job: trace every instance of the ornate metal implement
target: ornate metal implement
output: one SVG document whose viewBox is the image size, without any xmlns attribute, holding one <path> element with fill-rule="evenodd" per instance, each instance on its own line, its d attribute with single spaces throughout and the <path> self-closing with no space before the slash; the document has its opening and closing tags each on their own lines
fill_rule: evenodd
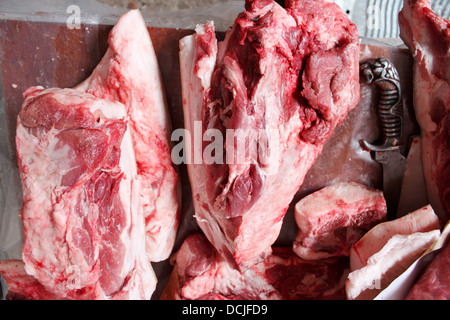
<svg viewBox="0 0 450 320">
<path fill-rule="evenodd" d="M 371 151 L 373 156 L 376 161 L 382 164 L 383 168 L 383 189 L 387 204 L 388 210 L 388 219 L 395 218 L 397 209 L 406 162 L 405 157 L 401 154 L 402 138 L 403 106 L 399 74 L 391 62 L 384 58 L 380 58 L 363 63 L 360 68 L 362 80 L 377 87 L 379 91 L 379 99 L 377 107 L 377 111 L 383 136 L 383 143 L 380 145 L 374 145 L 364 140 L 361 141 L 363 148 Z"/>
<path fill-rule="evenodd" d="M 402 143 L 401 139 L 402 135 L 402 126 L 403 108 L 399 75 L 395 67 L 386 58 L 379 58 L 361 65 L 361 72 L 368 84 L 376 85 L 379 89 L 378 113 L 380 120 L 382 130 L 385 140 L 383 144 L 379 146 L 375 146 L 365 141 L 365 147 L 373 151 L 385 151 L 391 147 L 395 147 Z"/>
</svg>

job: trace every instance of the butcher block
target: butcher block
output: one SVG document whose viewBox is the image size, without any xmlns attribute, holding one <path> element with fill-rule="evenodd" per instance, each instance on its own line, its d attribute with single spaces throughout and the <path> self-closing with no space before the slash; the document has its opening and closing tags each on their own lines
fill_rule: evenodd
<svg viewBox="0 0 450 320">
<path fill-rule="evenodd" d="M 3 95 L 0 104 L 4 118 L 1 131 L 8 142 L 9 151 L 1 150 L 6 159 L 1 164 L 3 169 L 14 175 L 18 174 L 15 141 L 16 120 L 24 99 L 23 92 L 31 86 L 56 87 L 65 88 L 74 87 L 90 75 L 105 53 L 108 47 L 107 38 L 112 26 L 108 24 L 81 24 L 79 28 L 68 28 L 66 23 L 2 19 L 0 23 L 0 66 Z M 361 83 L 361 98 L 356 108 L 349 112 L 347 119 L 336 129 L 331 137 L 325 144 L 322 152 L 313 166 L 308 172 L 302 185 L 291 203 L 284 220 L 281 232 L 275 244 L 279 246 L 291 247 L 297 233 L 294 212 L 294 205 L 304 197 L 326 186 L 336 183 L 354 181 L 376 189 L 383 189 L 382 166 L 371 158 L 371 154 L 361 147 L 360 141 L 378 142 L 381 134 L 377 111 L 377 93 L 374 87 Z M 192 34 L 195 30 L 152 27 L 151 21 L 147 21 L 148 30 L 156 53 L 162 75 L 173 130 L 184 127 L 179 60 L 179 40 L 187 35 Z M 398 69 L 403 95 L 404 117 L 404 126 L 403 143 L 407 152 L 410 139 L 419 133 L 419 128 L 415 119 L 412 103 L 412 69 L 413 61 L 408 49 L 361 39 L 360 63 L 382 57 L 388 59 Z M 182 188 L 182 204 L 180 224 L 173 253 L 178 250 L 187 236 L 199 230 L 193 216 L 194 212 L 188 175 L 185 163 L 181 163 L 178 167 Z M 158 285 L 152 299 L 158 299 L 167 282 L 172 271 L 172 266 L 168 260 L 153 264 L 158 278 Z M 6 246 L 12 243 L 19 247 L 22 240 L 20 233 L 16 235 L 0 236 L 0 259 L 20 259 L 16 252 L 8 253 Z M 0 222 L 19 221 L 20 206 L 9 206 L 2 203 L 3 212 L 0 216 Z M 20 190 L 20 183 L 18 179 L 11 179 L 16 182 L 15 188 Z M 220 41 L 224 36 L 224 32 L 217 32 L 217 37 Z M 7 226 L 0 228 L 0 232 L 6 231 Z"/>
</svg>

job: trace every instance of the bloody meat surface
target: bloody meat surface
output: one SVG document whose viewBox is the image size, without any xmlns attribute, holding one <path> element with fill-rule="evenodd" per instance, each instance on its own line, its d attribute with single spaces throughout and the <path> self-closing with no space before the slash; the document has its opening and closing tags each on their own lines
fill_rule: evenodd
<svg viewBox="0 0 450 320">
<path fill-rule="evenodd" d="M 447 243 L 440 251 L 427 268 L 413 287 L 406 297 L 407 300 L 450 300 L 450 294 L 450 241 L 447 241 Z"/>
<path fill-rule="evenodd" d="M 165 93 L 157 60 L 149 34 L 141 14 L 136 10 L 131 10 L 120 18 L 108 36 L 108 49 L 101 61 L 90 76 L 76 87 L 76 89 L 90 93 L 97 97 L 123 103 L 130 121 L 128 123 L 136 160 L 138 176 L 141 186 L 141 204 L 145 217 L 147 252 L 151 260 L 155 262 L 168 258 L 174 245 L 180 217 L 181 201 L 179 181 L 177 172 L 171 160 L 170 143 L 171 125 L 166 103 Z"/>
<path fill-rule="evenodd" d="M 25 101 L 19 114 L 16 141 L 18 161 L 23 191 L 23 207 L 21 213 L 24 231 L 24 241 L 22 256 L 26 273 L 32 276 L 49 292 L 60 298 L 77 299 L 90 299 L 149 298 L 156 285 L 156 279 L 145 251 L 144 217 L 139 206 L 139 186 L 135 184 L 137 174 L 131 138 L 127 130 L 126 113 L 123 104 L 97 98 L 89 94 L 69 89 L 31 87 L 25 93 Z"/>
<path fill-rule="evenodd" d="M 235 300 L 264 300 L 268 299 L 275 300 L 345 299 L 344 285 L 348 272 L 348 257 L 338 257 L 312 261 L 302 259 L 295 255 L 291 248 L 285 247 L 275 247 L 270 255 L 264 260 L 241 272 L 220 255 L 202 234 L 193 234 L 186 238 L 181 247 L 174 257 L 175 267 L 165 291 L 161 297 L 164 299 Z"/>
<path fill-rule="evenodd" d="M 180 41 L 180 57 L 185 127 L 192 134 L 198 121 L 201 125 L 201 133 L 213 129 L 221 133 L 224 151 L 217 162 L 187 163 L 197 222 L 217 250 L 244 269 L 270 254 L 270 248 L 278 236 L 286 210 L 308 171 L 321 151 L 324 143 L 359 100 L 359 45 L 357 29 L 336 4 L 325 1 L 287 1 L 285 10 L 272 0 L 246 1 L 246 10 L 239 15 L 223 41 L 217 44 L 212 23 L 197 27 L 197 33 Z M 187 159 L 192 159 L 196 152 L 192 143 L 192 149 L 187 150 Z M 204 143 L 200 152 L 208 151 L 208 143 Z M 234 137 L 226 136 L 229 131 L 236 133 Z"/>
<path fill-rule="evenodd" d="M 170 126 L 158 64 L 145 22 L 137 10 L 131 10 L 120 18 L 109 34 L 107 52 L 90 77 L 73 89 L 67 89 L 32 87 L 25 92 L 25 100 L 19 114 L 16 136 L 17 154 L 23 189 L 22 217 L 24 228 L 23 269 L 51 294 L 63 299 L 150 299 L 156 285 L 156 278 L 149 261 L 165 260 L 172 250 L 178 225 L 180 204 L 177 172 L 171 163 L 169 142 Z M 8 264 L 8 277 L 14 283 L 18 282 L 11 277 L 11 267 L 17 264 Z"/>
<path fill-rule="evenodd" d="M 317 259 L 342 255 L 349 256 L 351 247 L 370 229 L 381 222 L 386 221 L 387 209 L 386 203 L 382 191 L 369 188 L 364 185 L 353 182 L 345 182 L 331 185 L 309 195 L 297 203 L 295 207 L 295 218 L 299 230 L 293 245 L 293 249 L 296 254 L 305 259 Z"/>
<path fill-rule="evenodd" d="M 450 89 L 450 21 L 439 16 L 431 10 L 430 1 L 422 0 L 406 0 L 399 15 L 400 36 L 409 48 L 414 59 L 414 105 L 416 112 L 416 116 L 421 128 L 421 144 L 423 169 L 427 190 L 428 200 L 440 218 L 441 225 L 445 225 L 450 216 Z"/>
</svg>

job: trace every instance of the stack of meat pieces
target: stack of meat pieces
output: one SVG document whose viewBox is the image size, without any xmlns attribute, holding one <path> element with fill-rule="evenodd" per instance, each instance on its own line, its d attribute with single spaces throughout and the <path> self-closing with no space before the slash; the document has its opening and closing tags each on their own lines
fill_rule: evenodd
<svg viewBox="0 0 450 320">
<path fill-rule="evenodd" d="M 296 207 L 296 215 L 299 231 L 293 250 L 287 247 L 274 247 L 271 254 L 264 259 L 244 271 L 240 270 L 218 253 L 214 248 L 202 235 L 196 234 L 186 239 L 181 248 L 173 258 L 177 262 L 163 297 L 167 299 L 322 299 L 345 299 L 344 285 L 348 274 L 350 247 L 370 228 L 386 219 L 387 210 L 386 203 L 381 191 L 368 188 L 356 183 L 340 183 L 322 189 L 304 198 Z"/>
<path fill-rule="evenodd" d="M 134 10 L 121 17 L 109 36 L 109 48 L 101 62 L 87 80 L 74 89 L 31 87 L 24 93 L 25 99 L 18 117 L 16 137 L 17 155 L 23 190 L 23 206 L 21 215 L 23 220 L 24 242 L 22 253 L 23 261 L 1 261 L 0 270 L 8 282 L 9 294 L 27 299 L 150 299 L 157 281 L 150 262 L 166 259 L 170 255 L 175 239 L 179 217 L 178 176 L 171 162 L 169 141 L 170 127 L 158 65 L 144 20 L 138 11 Z"/>
<path fill-rule="evenodd" d="M 187 163 L 193 195 L 196 220 L 209 242 L 201 235 L 190 235 L 174 258 L 175 268 L 163 297 L 183 299 L 288 299 L 331 298 L 372 299 L 427 249 L 440 235 L 437 217 L 430 206 L 420 209 L 401 220 L 373 227 L 386 219 L 386 204 L 381 192 L 353 183 L 332 185 L 302 199 L 296 206 L 296 220 L 299 230 L 292 249 L 271 247 L 280 230 L 281 221 L 292 198 L 328 137 L 356 103 L 359 95 L 357 66 L 358 56 L 357 31 L 336 5 L 323 1 L 287 1 L 285 10 L 271 1 L 246 1 L 246 11 L 240 14 L 222 42 L 217 44 L 212 23 L 197 27 L 196 34 L 180 40 L 180 50 L 185 126 L 188 130 L 197 130 L 196 123 L 201 123 L 201 133 L 207 135 L 210 129 L 222 132 L 223 153 L 219 156 L 220 162 Z M 437 125 L 434 151 L 445 149 L 444 138 L 448 124 Z M 342 295 L 342 279 L 347 277 L 345 257 L 349 254 L 353 265 L 345 285 L 346 297 Z M 198 150 L 193 146 L 187 150 L 187 158 L 193 160 L 196 154 L 208 151 L 206 143 Z M 441 161 L 439 172 L 446 174 L 446 162 L 437 151 L 434 161 Z M 260 147 L 262 139 L 264 155 L 270 155 L 269 161 L 253 150 L 253 146 Z M 439 202 L 445 204 L 446 187 L 442 185 Z M 236 137 L 227 133 L 240 130 L 246 133 Z M 445 122 L 448 112 L 444 111 L 444 119 L 436 117 L 436 121 Z M 244 155 L 241 161 L 235 161 L 238 152 Z M 448 101 L 448 91 L 444 91 L 443 100 Z M 436 102 L 439 107 L 449 104 Z M 309 281 L 308 289 L 303 285 Z"/>
<path fill-rule="evenodd" d="M 194 137 L 203 137 L 201 142 L 186 143 L 186 158 L 196 220 L 203 233 L 189 235 L 171 260 L 175 266 L 162 298 L 170 299 L 372 299 L 427 249 L 440 235 L 438 219 L 430 205 L 394 221 L 386 222 L 386 204 L 382 192 L 354 182 L 332 184 L 303 198 L 294 208 L 298 232 L 292 248 L 271 247 L 279 235 L 286 210 L 327 140 L 359 101 L 359 42 L 357 29 L 335 3 L 325 0 L 286 1 L 285 9 L 272 0 L 248 0 L 222 42 L 217 43 L 213 22 L 197 27 L 196 33 L 180 40 L 180 61 L 185 129 Z M 108 37 L 109 49 L 91 76 L 74 89 L 30 87 L 18 117 L 16 143 L 23 190 L 22 216 L 24 231 L 23 260 L 0 261 L 0 271 L 8 282 L 10 296 L 31 299 L 150 299 L 157 283 L 150 262 L 168 259 L 175 241 L 180 209 L 177 175 L 170 158 L 170 126 L 157 61 L 145 23 L 138 12 L 133 10 L 120 18 Z M 422 130 L 423 164 L 430 202 L 444 222 L 449 218 L 449 109 L 450 103 L 449 22 L 434 14 L 426 1 L 408 0 L 400 16 L 401 34 L 415 58 L 415 105 Z M 448 278 L 433 284 L 437 271 L 448 263 L 448 244 L 410 293 L 407 298 L 435 297 L 438 289 L 445 287 L 443 297 L 448 296 Z"/>
<path fill-rule="evenodd" d="M 164 296 L 168 298 L 194 299 L 207 298 L 233 299 L 242 297 L 270 299 L 343 298 L 343 281 L 348 260 L 339 258 L 310 262 L 295 255 L 291 249 L 271 248 L 279 234 L 283 218 L 289 205 L 308 171 L 321 151 L 324 143 L 359 100 L 359 46 L 357 29 L 336 4 L 326 1 L 287 1 L 285 10 L 272 0 L 246 1 L 246 10 L 240 14 L 222 42 L 217 43 L 212 22 L 197 28 L 195 34 L 180 40 L 180 57 L 185 128 L 192 133 L 201 123 L 201 136 L 207 136 L 211 130 L 221 133 L 223 151 L 218 161 L 193 162 L 197 154 L 208 155 L 208 144 L 204 143 L 200 150 L 195 149 L 195 143 L 187 149 L 188 169 L 194 203 L 196 220 L 210 243 L 203 236 L 195 235 L 189 237 L 175 256 L 176 266 Z M 385 208 L 374 213 L 375 221 L 384 219 Z"/>
<path fill-rule="evenodd" d="M 238 270 L 219 254 L 205 237 L 200 234 L 193 234 L 186 239 L 180 249 L 175 255 L 176 265 L 168 284 L 161 299 L 183 299 L 234 300 L 249 299 L 253 300 L 282 299 L 345 299 L 344 286 L 348 272 L 348 262 L 346 258 L 339 257 L 313 261 L 301 259 L 292 252 L 291 248 L 274 248 L 272 253 L 265 259 L 242 272 Z"/>
<path fill-rule="evenodd" d="M 414 60 L 414 105 L 416 116 L 421 128 L 421 137 L 422 163 L 428 198 L 431 205 L 424 207 L 396 220 L 380 224 L 372 229 L 352 247 L 350 257 L 351 272 L 346 283 L 347 299 L 373 299 L 395 279 L 401 274 L 432 245 L 436 242 L 440 235 L 440 228 L 446 224 L 450 216 L 450 69 L 449 61 L 450 51 L 450 22 L 431 11 L 430 0 L 406 0 L 399 15 L 400 35 L 409 48 Z M 408 294 L 405 299 L 450 299 L 449 264 L 449 240 L 447 236 L 447 242 Z M 446 241 L 444 232 L 439 241 Z"/>
<path fill-rule="evenodd" d="M 212 129 L 221 132 L 223 138 L 222 161 L 187 164 L 192 190 L 196 220 L 208 239 L 221 254 L 243 271 L 270 254 L 271 246 L 278 237 L 285 213 L 307 172 L 321 151 L 324 143 L 359 100 L 359 45 L 357 29 L 336 4 L 326 1 L 287 1 L 285 9 L 272 0 L 246 1 L 246 10 L 239 15 L 223 41 L 217 44 L 212 23 L 198 27 L 196 34 L 182 39 L 180 45 L 180 56 L 185 124 L 187 131 L 193 132 L 197 123 L 202 123 L 202 136 Z M 198 151 L 193 148 L 186 150 L 188 159 Z M 204 143 L 202 152 L 208 151 Z"/>
<path fill-rule="evenodd" d="M 440 228 L 438 217 L 429 205 L 424 207 L 397 219 L 379 224 L 374 227 L 352 246 L 350 253 L 350 266 L 351 270 L 346 285 L 347 299 L 373 299 L 395 279 L 401 274 L 433 244 L 440 236 Z"/>
</svg>

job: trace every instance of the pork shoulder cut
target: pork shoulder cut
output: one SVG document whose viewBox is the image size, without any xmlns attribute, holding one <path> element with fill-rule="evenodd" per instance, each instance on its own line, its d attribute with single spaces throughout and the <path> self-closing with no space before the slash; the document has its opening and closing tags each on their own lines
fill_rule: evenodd
<svg viewBox="0 0 450 320">
<path fill-rule="evenodd" d="M 331 185 L 309 195 L 298 202 L 295 207 L 295 219 L 299 230 L 293 245 L 294 252 L 299 256 L 305 259 L 317 259 L 342 255 L 349 256 L 351 246 L 355 243 L 370 229 L 377 224 L 386 220 L 387 210 L 386 202 L 382 191 L 369 188 L 364 185 L 354 182 L 345 182 Z"/>
<path fill-rule="evenodd" d="M 271 0 L 255 0 L 244 3 L 246 10 L 240 14 L 222 42 L 217 43 L 213 23 L 197 27 L 195 34 L 180 40 L 180 59 L 185 127 L 192 136 L 197 129 L 205 141 L 191 143 L 186 151 L 189 177 L 192 189 L 196 220 L 206 236 L 220 253 L 234 261 L 243 270 L 270 254 L 271 246 L 278 236 L 285 213 L 307 172 L 321 151 L 324 143 L 359 100 L 359 45 L 357 29 L 335 3 L 327 1 L 286 1 L 286 10 Z M 210 153 L 209 140 L 223 153 Z"/>
<path fill-rule="evenodd" d="M 443 226 L 450 217 L 450 71 L 450 21 L 438 16 L 431 9 L 429 0 L 405 0 L 399 16 L 400 36 L 409 48 L 414 59 L 414 77 L 413 81 L 414 89 L 414 105 L 416 116 L 421 128 L 421 139 L 422 163 L 429 202 L 440 218 Z"/>
<path fill-rule="evenodd" d="M 23 189 L 22 217 L 24 230 L 23 260 L 25 273 L 36 280 L 49 294 L 61 299 L 150 299 L 156 285 L 156 278 L 150 262 L 166 259 L 172 250 L 178 225 L 180 206 L 178 178 L 171 161 L 169 140 L 170 128 L 163 87 L 155 54 L 147 28 L 139 11 L 131 10 L 120 18 L 109 34 L 107 52 L 90 77 L 73 89 L 47 89 L 32 87 L 25 92 L 25 101 L 19 114 L 16 135 L 17 152 Z M 12 268 L 15 264 L 8 264 L 8 278 L 14 283 Z"/>
<path fill-rule="evenodd" d="M 21 213 L 24 238 L 22 256 L 26 273 L 33 277 L 50 293 L 62 299 L 149 299 L 156 285 L 156 279 L 145 250 L 145 239 L 144 218 L 140 205 L 140 187 L 131 139 L 127 126 L 126 110 L 121 103 L 97 98 L 90 94 L 71 89 L 30 87 L 24 94 L 25 100 L 18 117 L 16 135 L 17 156 L 23 191 L 23 205 Z"/>
</svg>

